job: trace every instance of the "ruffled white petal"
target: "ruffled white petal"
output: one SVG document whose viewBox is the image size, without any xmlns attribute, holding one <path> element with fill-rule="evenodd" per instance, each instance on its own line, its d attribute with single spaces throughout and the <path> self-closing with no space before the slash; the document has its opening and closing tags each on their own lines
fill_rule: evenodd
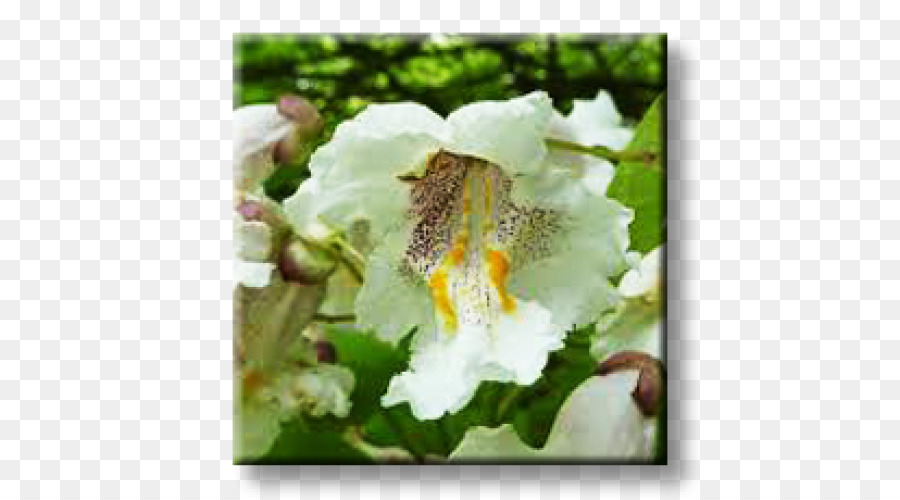
<svg viewBox="0 0 900 500">
<path fill-rule="evenodd" d="M 535 382 L 546 364 L 549 353 L 563 347 L 563 338 L 566 331 L 565 327 L 555 324 L 553 314 L 538 303 L 518 300 L 516 310 L 511 313 L 499 313 L 495 315 L 491 331 L 483 333 L 488 339 L 489 347 L 485 354 L 486 364 L 480 371 L 484 380 L 511 381 L 521 385 L 529 385 Z"/>
<path fill-rule="evenodd" d="M 587 196 L 604 196 L 615 172 L 612 164 L 606 161 L 585 155 L 574 154 L 566 151 L 551 149 L 538 171 L 534 175 L 518 179 L 513 187 L 513 199 L 522 204 L 531 204 L 538 203 L 542 206 L 570 211 Z"/>
<path fill-rule="evenodd" d="M 386 394 L 382 399 L 382 405 L 389 406 L 408 401 L 413 413 L 419 420 L 427 420 L 439 418 L 446 412 L 452 413 L 461 409 L 473 396 L 481 379 L 478 372 L 487 348 L 487 337 L 479 330 L 462 328 L 457 334 L 449 337 L 429 335 L 418 337 L 411 359 L 410 369 L 392 379 Z"/>
<path fill-rule="evenodd" d="M 607 92 L 600 90 L 594 100 L 575 100 L 573 111 L 566 118 L 554 111 L 548 129 L 547 136 L 584 145 L 601 145 L 616 150 L 624 150 L 634 133 L 630 128 L 622 126 L 622 118 Z M 556 197 L 560 195 L 559 184 L 565 174 L 576 177 L 589 192 L 599 195 L 605 194 L 606 190 L 614 175 L 614 167 L 610 162 L 590 155 L 573 153 L 560 150 L 552 150 L 546 159 L 542 174 L 545 178 L 532 181 L 537 182 L 535 195 L 554 203 L 561 202 Z"/>
<path fill-rule="evenodd" d="M 321 196 L 321 189 L 320 184 L 317 178 L 313 177 L 303 181 L 295 192 L 290 196 L 283 200 L 283 208 L 287 219 L 296 232 L 304 235 L 308 235 L 315 230 L 322 224 L 317 220 L 318 214 L 316 206 L 317 199 Z"/>
<path fill-rule="evenodd" d="M 275 105 L 252 105 L 239 108 L 233 113 L 234 178 L 236 190 L 255 191 L 275 168 L 272 153 L 275 143 L 289 133 L 293 124 L 289 119 L 279 114 Z"/>
<path fill-rule="evenodd" d="M 409 189 L 398 177 L 422 172 L 429 155 L 439 150 L 447 136 L 446 126 L 439 116 L 422 106 L 408 103 L 371 105 L 353 120 L 343 123 L 336 129 L 333 139 L 314 154 L 310 162 L 310 170 L 319 183 L 316 210 L 331 226 L 348 227 L 358 220 L 370 221 L 372 237 L 377 240 L 402 216 L 409 205 Z"/>
<path fill-rule="evenodd" d="M 489 325 L 463 324 L 453 333 L 431 331 L 417 336 L 409 370 L 393 378 L 388 391 L 382 402 L 387 406 L 409 401 L 414 415 L 421 420 L 436 419 L 447 413 L 453 413 L 461 409 L 473 396 L 479 383 L 484 380 L 511 381 L 521 385 L 529 385 L 535 382 L 546 363 L 549 352 L 561 348 L 565 330 L 551 323 L 551 313 L 534 303 L 519 301 L 515 312 L 511 314 L 497 313 Z"/>
<path fill-rule="evenodd" d="M 609 162 L 605 160 L 589 157 L 584 160 L 584 167 L 582 180 L 585 187 L 589 192 L 595 195 L 605 195 L 606 191 L 614 176 L 615 172 L 613 165 Z"/>
<path fill-rule="evenodd" d="M 662 247 L 660 246 L 648 253 L 640 262 L 638 266 L 628 271 L 623 277 L 618 288 L 622 294 L 627 297 L 634 297 L 642 295 L 649 292 L 658 285 L 661 279 L 661 265 Z"/>
<path fill-rule="evenodd" d="M 416 134 L 425 133 L 445 142 L 447 138 L 448 130 L 443 118 L 425 106 L 416 103 L 406 102 L 375 104 L 371 104 L 362 112 L 349 122 L 349 127 L 359 134 L 371 134 L 383 137 L 388 137 L 407 134 Z"/>
<path fill-rule="evenodd" d="M 511 275 L 510 288 L 513 294 L 539 303 L 553 313 L 554 322 L 567 328 L 592 322 L 601 313 L 617 304 L 621 297 L 608 280 L 626 267 L 624 258 L 629 239 L 627 227 L 632 219 L 632 211 L 612 200 L 592 195 L 583 196 L 566 217 L 560 230 L 547 236 L 545 243 L 550 249 L 548 256 L 525 264 Z"/>
<path fill-rule="evenodd" d="M 382 339 L 391 342 L 397 342 L 417 327 L 425 334 L 434 331 L 433 306 L 428 288 L 421 278 L 403 266 L 401 258 L 409 241 L 410 228 L 405 226 L 395 230 L 386 237 L 382 244 L 375 249 L 367 261 L 365 281 L 356 298 L 355 310 L 360 327 L 373 330 Z"/>
<path fill-rule="evenodd" d="M 615 150 L 625 149 L 634 132 L 626 127 L 621 126 L 622 118 L 608 92 L 601 89 L 593 100 L 575 100 L 573 110 L 566 119 L 570 129 L 574 132 L 575 140 L 580 143 L 587 145 L 602 145 Z"/>
<path fill-rule="evenodd" d="M 536 91 L 522 97 L 503 102 L 491 101 L 473 103 L 456 110 L 448 116 L 447 123 L 452 127 L 453 137 L 447 148 L 456 153 L 472 155 L 492 162 L 500 166 L 510 175 L 534 173 L 539 167 L 547 151 L 544 141 L 553 110 L 551 100 L 546 93 Z"/>
</svg>

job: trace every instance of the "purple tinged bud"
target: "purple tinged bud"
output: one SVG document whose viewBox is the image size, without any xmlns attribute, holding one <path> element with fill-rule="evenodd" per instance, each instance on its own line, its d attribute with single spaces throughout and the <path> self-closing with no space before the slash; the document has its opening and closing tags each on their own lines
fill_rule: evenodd
<svg viewBox="0 0 900 500">
<path fill-rule="evenodd" d="M 324 126 L 324 121 L 315 107 L 308 101 L 299 96 L 291 95 L 283 95 L 278 98 L 276 106 L 279 113 L 293 122 L 294 126 L 291 133 L 277 142 L 273 151 L 273 160 L 278 164 L 282 165 L 300 161 L 311 153 L 311 149 L 315 142 L 314 140 L 322 130 Z"/>
<path fill-rule="evenodd" d="M 278 165 L 283 165 L 290 164 L 293 156 L 293 152 L 295 148 L 292 145 L 288 135 L 288 138 L 281 139 L 276 143 L 272 153 L 274 162 Z"/>
<path fill-rule="evenodd" d="M 337 359 L 337 352 L 335 346 L 330 342 L 326 340 L 319 340 L 314 343 L 316 351 L 318 363 L 334 364 Z"/>
<path fill-rule="evenodd" d="M 300 127 L 305 128 L 312 126 L 316 126 L 322 120 L 316 108 L 308 101 L 296 95 L 281 95 L 277 101 L 277 109 L 280 114 L 294 122 Z"/>
<path fill-rule="evenodd" d="M 251 200 L 245 200 L 238 205 L 237 210 L 244 220 L 249 221 L 257 221 L 262 220 L 265 213 L 265 209 L 261 203 Z"/>
<path fill-rule="evenodd" d="M 336 267 L 336 263 L 321 251 L 316 250 L 309 247 L 299 239 L 295 239 L 283 247 L 279 255 L 277 266 L 284 280 L 290 282 L 309 285 L 322 283 L 332 274 Z"/>
<path fill-rule="evenodd" d="M 630 370 L 638 370 L 640 374 L 635 388 L 632 394 L 633 400 L 645 417 L 657 416 L 662 403 L 665 383 L 662 363 L 658 359 L 638 351 L 623 351 L 615 354 L 599 365 L 595 373 L 602 376 L 621 371 Z"/>
</svg>

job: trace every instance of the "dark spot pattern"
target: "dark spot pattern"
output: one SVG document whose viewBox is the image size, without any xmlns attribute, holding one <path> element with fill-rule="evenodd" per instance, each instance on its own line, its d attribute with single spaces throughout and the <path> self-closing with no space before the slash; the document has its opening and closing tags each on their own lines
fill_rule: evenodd
<svg viewBox="0 0 900 500">
<path fill-rule="evenodd" d="M 493 241 L 500 247 L 505 249 L 509 254 L 513 271 L 520 268 L 525 264 L 551 256 L 555 252 L 552 243 L 565 228 L 565 217 L 561 212 L 549 209 L 534 207 L 519 206 L 511 202 L 512 180 L 494 165 L 490 165 L 486 174 L 491 180 L 494 190 L 493 194 L 495 198 L 491 215 L 494 224 Z"/>
<path fill-rule="evenodd" d="M 555 250 L 551 242 L 566 228 L 566 218 L 561 212 L 543 208 L 518 206 L 511 201 L 512 181 L 498 166 L 474 157 L 439 151 L 429 159 L 424 177 L 412 181 L 410 215 L 415 223 L 406 253 L 407 270 L 412 270 L 421 275 L 425 275 L 442 261 L 451 248 L 464 219 L 462 209 L 465 185 L 469 183 L 471 196 L 472 212 L 479 214 L 489 229 L 485 235 L 482 227 L 471 227 L 464 264 L 464 273 L 475 279 L 483 262 L 473 261 L 472 256 L 484 251 L 482 242 L 495 248 L 504 250 L 509 254 L 513 271 L 525 264 L 551 256 Z M 484 186 L 489 186 L 490 193 L 484 193 Z M 485 199 L 490 200 L 489 206 L 484 207 Z"/>
<path fill-rule="evenodd" d="M 416 221 L 407 251 L 407 259 L 413 268 L 423 274 L 429 269 L 437 264 L 452 244 L 452 240 L 458 226 L 462 210 L 462 196 L 464 184 L 469 168 L 467 158 L 443 151 L 439 151 L 428 160 L 425 177 L 412 181 L 411 191 L 412 203 L 410 216 Z"/>
</svg>

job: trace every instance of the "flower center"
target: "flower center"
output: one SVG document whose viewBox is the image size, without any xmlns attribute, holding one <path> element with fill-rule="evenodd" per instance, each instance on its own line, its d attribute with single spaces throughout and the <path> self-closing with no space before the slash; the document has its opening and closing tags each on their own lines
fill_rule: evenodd
<svg viewBox="0 0 900 500">
<path fill-rule="evenodd" d="M 540 213 L 545 215 L 550 212 L 519 208 L 510 202 L 511 181 L 497 166 L 478 158 L 441 151 L 430 158 L 424 178 L 413 181 L 411 193 L 413 202 L 410 215 L 417 221 L 406 254 L 406 261 L 414 271 L 424 277 L 429 288 L 442 331 L 454 334 L 462 325 L 490 329 L 493 318 L 500 314 L 515 314 L 518 302 L 507 289 L 515 257 L 522 249 L 521 230 Z"/>
</svg>

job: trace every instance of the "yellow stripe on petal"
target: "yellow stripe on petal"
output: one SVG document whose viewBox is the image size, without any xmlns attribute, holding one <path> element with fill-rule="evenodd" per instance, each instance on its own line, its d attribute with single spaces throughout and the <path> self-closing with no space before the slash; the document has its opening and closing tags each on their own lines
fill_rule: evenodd
<svg viewBox="0 0 900 500">
<path fill-rule="evenodd" d="M 429 280 L 429 285 L 435 305 L 437 311 L 443 320 L 448 330 L 452 331 L 456 329 L 457 325 L 457 321 L 455 309 L 449 295 L 447 277 L 445 270 L 439 269 L 434 272 Z"/>
<path fill-rule="evenodd" d="M 464 258 L 469 241 L 467 233 L 461 232 L 454 241 L 454 245 L 448 253 L 447 260 L 451 266 L 459 266 L 462 262 Z"/>
<path fill-rule="evenodd" d="M 490 250 L 487 255 L 488 271 L 489 276 L 500 297 L 503 310 L 508 313 L 514 311 L 516 306 L 515 301 L 506 288 L 510 270 L 510 264 L 508 256 L 503 251 L 494 250 Z"/>
</svg>

